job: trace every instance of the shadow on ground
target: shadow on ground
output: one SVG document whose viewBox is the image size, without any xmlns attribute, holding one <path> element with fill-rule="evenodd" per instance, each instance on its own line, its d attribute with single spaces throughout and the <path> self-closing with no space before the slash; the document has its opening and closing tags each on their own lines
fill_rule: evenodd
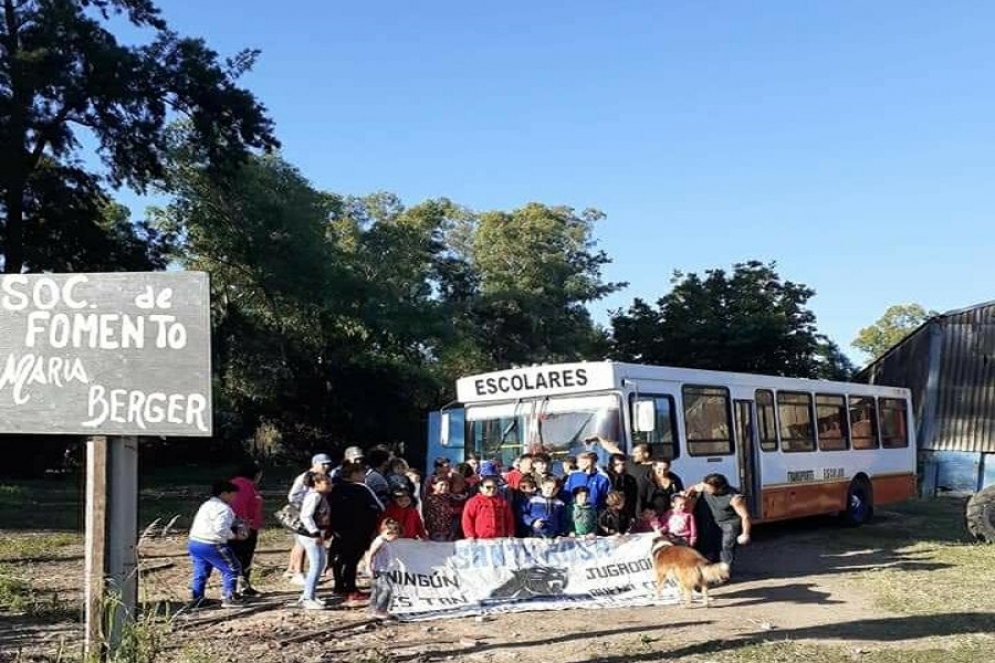
<svg viewBox="0 0 995 663">
<path fill-rule="evenodd" d="M 692 644 L 667 651 L 660 651 L 593 658 L 588 663 L 626 663 L 636 661 L 664 661 L 699 655 L 713 655 L 768 641 L 773 638 L 780 640 L 838 640 L 842 642 L 895 642 L 934 637 L 974 634 L 990 634 L 995 632 L 995 615 L 988 613 L 961 612 L 941 615 L 920 615 L 863 620 L 794 629 L 767 631 L 762 635 L 755 633 L 745 633 L 738 639 L 714 640 Z M 658 632 L 649 631 L 650 635 L 664 634 L 662 630 Z"/>
</svg>

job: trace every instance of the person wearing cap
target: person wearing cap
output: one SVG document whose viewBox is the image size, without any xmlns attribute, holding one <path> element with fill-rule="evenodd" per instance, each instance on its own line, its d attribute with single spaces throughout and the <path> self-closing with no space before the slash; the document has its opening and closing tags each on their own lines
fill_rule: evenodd
<svg viewBox="0 0 995 663">
<path fill-rule="evenodd" d="M 392 490 L 390 499 L 380 520 L 381 524 L 388 519 L 392 519 L 399 523 L 401 528 L 401 538 L 428 540 L 428 534 L 420 514 L 414 504 L 411 494 L 403 488 L 397 488 Z"/>
<path fill-rule="evenodd" d="M 300 507 L 309 491 L 309 483 L 313 485 L 313 475 L 329 475 L 333 463 L 332 458 L 327 453 L 318 453 L 311 458 L 311 468 L 295 478 L 288 495 L 288 502 Z M 295 536 L 294 545 L 289 555 L 288 566 L 284 574 L 294 585 L 303 586 L 306 580 L 303 570 L 306 557 L 305 549 L 300 545 Z"/>
<path fill-rule="evenodd" d="M 405 459 L 396 456 L 391 458 L 387 465 L 387 471 L 384 475 L 388 483 L 391 493 L 395 490 L 400 489 L 405 490 L 412 498 L 413 503 L 416 509 L 421 510 L 421 501 L 419 498 L 419 487 L 420 483 L 414 483 L 408 474 L 411 469 Z"/>
<path fill-rule="evenodd" d="M 356 581 L 358 564 L 374 538 L 383 507 L 373 492 L 364 482 L 365 468 L 361 462 L 343 465 L 342 474 L 343 483 L 334 487 L 328 498 L 331 514 L 331 526 L 333 533 L 333 541 L 331 566 L 335 583 L 335 593 L 346 597 L 347 604 L 365 600 L 366 596 L 358 591 Z"/>
<path fill-rule="evenodd" d="M 334 468 L 331 472 L 331 476 L 333 485 L 337 485 L 343 482 L 342 473 L 343 466 L 358 463 L 365 463 L 365 455 L 361 448 L 357 446 L 350 446 L 345 449 L 342 464 Z"/>
</svg>

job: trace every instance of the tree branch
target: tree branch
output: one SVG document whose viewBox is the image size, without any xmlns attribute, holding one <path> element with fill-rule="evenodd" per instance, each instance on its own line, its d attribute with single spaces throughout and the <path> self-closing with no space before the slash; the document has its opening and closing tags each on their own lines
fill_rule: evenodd
<svg viewBox="0 0 995 663">
<path fill-rule="evenodd" d="M 43 153 L 46 146 L 53 138 L 54 132 L 69 119 L 69 115 L 71 111 L 67 103 L 60 110 L 51 120 L 38 130 L 38 137 L 35 145 L 31 152 L 29 160 L 29 168 L 34 169 L 37 165 Z"/>
</svg>

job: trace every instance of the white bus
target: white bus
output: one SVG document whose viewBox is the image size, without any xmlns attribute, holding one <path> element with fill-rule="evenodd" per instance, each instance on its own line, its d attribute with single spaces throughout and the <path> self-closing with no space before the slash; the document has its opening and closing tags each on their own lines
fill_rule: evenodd
<svg viewBox="0 0 995 663">
<path fill-rule="evenodd" d="M 655 458 L 672 459 L 672 470 L 688 484 L 714 472 L 725 474 L 746 496 L 757 521 L 771 521 L 838 512 L 857 525 L 871 518 L 874 506 L 906 500 L 916 495 L 916 454 L 909 390 L 850 383 L 619 363 L 604 361 L 530 366 L 465 377 L 457 381 L 457 398 L 463 409 L 463 452 L 474 451 L 481 459 L 501 459 L 506 468 L 522 452 L 544 450 L 556 459 L 588 450 L 597 452 L 603 465 L 608 455 L 601 445 L 589 446 L 584 440 L 596 435 L 613 441 L 627 454 L 635 444 L 649 443 Z M 444 409 L 441 416 L 441 443 L 446 446 L 454 419 Z"/>
</svg>

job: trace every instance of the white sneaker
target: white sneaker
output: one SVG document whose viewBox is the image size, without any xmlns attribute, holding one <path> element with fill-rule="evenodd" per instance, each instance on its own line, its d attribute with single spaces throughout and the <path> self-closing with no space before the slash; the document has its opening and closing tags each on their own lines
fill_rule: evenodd
<svg viewBox="0 0 995 663">
<path fill-rule="evenodd" d="M 298 573 L 293 576 L 290 580 L 290 584 L 297 586 L 304 586 L 306 583 L 306 578 L 304 574 Z"/>
<path fill-rule="evenodd" d="M 306 610 L 323 610 L 327 608 L 324 602 L 316 599 L 310 599 L 301 601 L 301 607 Z"/>
</svg>

